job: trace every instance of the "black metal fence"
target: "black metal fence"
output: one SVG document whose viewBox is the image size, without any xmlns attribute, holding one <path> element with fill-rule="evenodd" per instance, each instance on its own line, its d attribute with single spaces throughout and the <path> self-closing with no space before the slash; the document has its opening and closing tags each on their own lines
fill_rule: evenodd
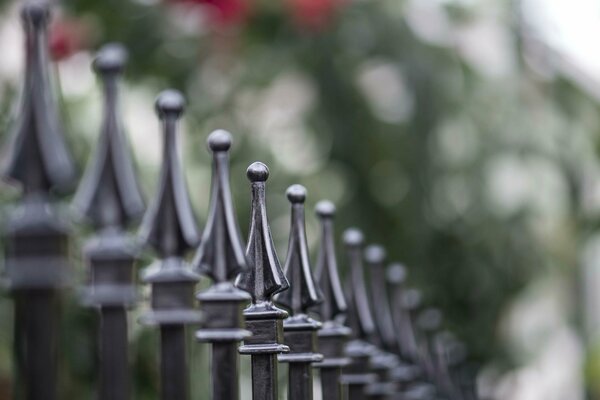
<svg viewBox="0 0 600 400">
<path fill-rule="evenodd" d="M 212 399 L 233 400 L 240 399 L 239 354 L 251 357 L 253 400 L 270 400 L 278 398 L 278 363 L 288 363 L 288 399 L 311 400 L 315 386 L 325 400 L 341 399 L 476 400 L 473 378 L 462 366 L 466 355 L 461 343 L 443 329 L 440 311 L 423 306 L 419 289 L 405 287 L 406 269 L 396 262 L 386 267 L 385 249 L 374 244 L 363 249 L 364 237 L 357 228 L 348 229 L 343 233 L 344 253 L 349 272 L 344 288 L 339 278 L 334 235 L 335 205 L 321 200 L 315 210 L 321 225 L 320 247 L 313 272 L 306 239 L 304 202 L 307 194 L 303 186 L 291 185 L 286 193 L 291 205 L 291 228 L 286 259 L 282 267 L 273 244 L 266 209 L 267 166 L 257 161 L 248 167 L 251 195 L 251 222 L 246 246 L 241 236 L 230 192 L 228 154 L 232 141 L 230 133 L 221 130 L 210 133 L 207 143 L 214 157 L 210 209 L 202 234 L 196 225 L 177 151 L 177 125 L 186 105 L 182 94 L 170 89 L 158 95 L 155 110 L 162 124 L 164 148 L 159 183 L 149 206 L 145 207 L 121 125 L 118 104 L 118 82 L 128 55 L 122 46 L 112 43 L 101 48 L 93 65 L 104 86 L 104 114 L 97 146 L 72 202 L 82 223 L 92 224 L 95 234 L 85 244 L 83 252 L 89 277 L 83 302 L 98 309 L 100 350 L 98 397 L 103 400 L 131 399 L 127 311 L 139 302 L 134 267 L 142 247 L 152 249 L 157 260 L 145 268 L 140 281 L 151 288 L 150 309 L 138 322 L 160 330 L 160 398 L 166 400 L 190 399 L 185 329 L 194 328 L 197 341 L 211 343 Z M 50 85 L 46 37 L 46 30 L 50 16 L 48 6 L 36 2 L 22 7 L 22 20 L 26 36 L 26 70 L 21 104 L 7 150 L 4 178 L 19 185 L 23 196 L 12 207 L 4 224 L 5 271 L 15 308 L 15 398 L 33 400 L 63 399 L 56 385 L 60 350 L 57 346 L 58 301 L 64 288 L 73 285 L 67 252 L 72 221 L 60 213 L 56 194 L 69 192 L 75 185 L 75 168 L 66 145 Z M 209 277 L 213 284 L 205 291 L 194 293 L 200 276 Z M 137 239 L 128 233 L 128 228 L 143 216 Z M 312 383 L 314 373 L 320 374 L 320 388 Z M 186 261 L 187 253 L 196 251 L 192 263 Z"/>
</svg>

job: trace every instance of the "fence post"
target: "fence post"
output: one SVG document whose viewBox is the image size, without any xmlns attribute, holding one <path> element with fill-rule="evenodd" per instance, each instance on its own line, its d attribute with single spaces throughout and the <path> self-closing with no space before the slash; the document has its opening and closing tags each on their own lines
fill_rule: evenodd
<svg viewBox="0 0 600 400">
<path fill-rule="evenodd" d="M 250 332 L 244 329 L 243 307 L 250 299 L 249 294 L 236 288 L 232 282 L 239 272 L 247 270 L 247 263 L 230 193 L 228 152 L 231 145 L 231 136 L 227 131 L 219 130 L 210 134 L 207 141 L 209 147 L 213 154 L 213 168 L 210 209 L 200 246 L 192 264 L 196 270 L 210 277 L 213 281 L 213 286 L 197 295 L 206 319 L 204 327 L 196 332 L 196 337 L 199 341 L 211 343 L 212 347 L 211 377 L 212 381 L 212 400 L 239 400 L 239 367 L 238 342 L 249 336 Z"/>
<path fill-rule="evenodd" d="M 65 143 L 54 97 L 51 88 L 48 67 L 47 42 L 47 27 L 50 16 L 49 6 L 44 4 L 28 3 L 20 10 L 26 38 L 26 68 L 22 99 L 15 127 L 10 138 L 7 163 L 2 171 L 4 178 L 19 184 L 22 190 L 22 198 L 17 206 L 8 213 L 5 229 L 5 251 L 7 280 L 15 305 L 15 328 L 14 337 L 17 373 L 14 397 L 18 399 L 37 400 L 57 400 L 57 390 L 58 326 L 60 321 L 59 304 L 60 288 L 68 283 L 68 226 L 50 192 L 67 192 L 75 181 L 75 169 Z"/>
<path fill-rule="evenodd" d="M 335 214 L 335 205 L 328 201 L 320 201 L 316 206 L 316 213 L 320 221 L 321 227 L 320 247 L 316 262 L 315 277 L 323 294 L 323 301 L 318 309 L 318 313 L 323 321 L 323 327 L 318 331 L 319 349 L 324 356 L 324 360 L 314 366 L 320 369 L 321 381 L 322 399 L 329 400 L 342 400 L 346 398 L 347 387 L 341 381 L 342 368 L 349 365 L 350 359 L 344 355 L 344 346 L 351 333 L 350 329 L 344 325 L 347 310 L 347 306 L 342 286 L 339 278 L 337 260 L 335 252 L 334 231 L 333 222 Z"/>
<path fill-rule="evenodd" d="M 283 292 L 276 297 L 277 302 L 291 310 L 291 316 L 284 321 L 284 341 L 291 348 L 289 353 L 279 355 L 279 361 L 289 363 L 288 382 L 288 400 L 313 400 L 313 372 L 311 364 L 322 360 L 324 355 L 317 353 L 317 332 L 321 327 L 321 323 L 311 318 L 307 314 L 309 309 L 321 303 L 322 295 L 315 282 L 311 268 L 305 229 L 305 221 L 304 204 L 306 196 L 306 189 L 300 185 L 293 185 L 288 188 L 286 195 L 291 204 L 291 221 L 289 241 L 284 271 L 290 285 L 289 290 Z"/>
<path fill-rule="evenodd" d="M 184 178 L 177 155 L 176 127 L 177 121 L 183 112 L 185 102 L 181 94 L 173 90 L 168 90 L 161 93 L 156 100 L 156 111 L 162 121 L 164 136 L 164 145 L 162 165 L 157 192 L 144 217 L 140 230 L 141 240 L 156 251 L 159 259 L 144 271 L 143 280 L 151 285 L 152 294 L 151 301 L 152 310 L 142 316 L 141 322 L 148 325 L 158 325 L 160 328 L 161 400 L 187 400 L 189 396 L 189 388 L 185 325 L 201 323 L 201 315 L 194 307 L 194 288 L 199 276 L 191 270 L 183 258 L 186 252 L 197 245 L 199 237 Z"/>
<path fill-rule="evenodd" d="M 368 342 L 374 338 L 375 327 L 364 283 L 364 277 L 362 269 L 362 248 L 364 240 L 362 232 L 354 227 L 345 231 L 343 235 L 343 241 L 346 249 L 347 257 L 350 268 L 346 291 L 349 295 L 349 322 L 352 329 L 352 339 L 347 343 L 345 351 L 351 360 L 351 364 L 343 370 L 342 381 L 348 385 L 349 400 L 363 400 L 367 398 L 366 391 L 367 386 L 377 381 L 377 375 L 370 371 L 371 365 L 378 352 L 375 346 Z"/>
<path fill-rule="evenodd" d="M 236 284 L 239 288 L 250 293 L 252 297 L 252 304 L 244 310 L 247 328 L 253 335 L 244 340 L 244 344 L 239 349 L 241 354 L 251 355 L 252 362 L 252 391 L 254 400 L 274 400 L 278 399 L 277 374 L 277 354 L 288 352 L 290 348 L 283 343 L 283 320 L 289 316 L 287 312 L 274 306 L 272 302 L 272 296 L 289 288 L 289 284 L 281 268 L 274 246 L 271 235 L 266 212 L 265 183 L 269 175 L 268 167 L 259 161 L 248 166 L 247 175 L 251 183 L 252 199 L 251 222 L 246 254 L 250 269 L 238 276 Z"/>
<path fill-rule="evenodd" d="M 136 294 L 133 266 L 138 254 L 138 246 L 125 231 L 128 224 L 138 219 L 144 211 L 144 205 L 125 138 L 122 131 L 117 94 L 117 81 L 123 71 L 127 56 L 125 49 L 120 44 L 105 45 L 99 52 L 94 62 L 94 68 L 102 79 L 104 88 L 104 112 L 101 130 L 96 151 L 81 182 L 73 204 L 78 213 L 93 223 L 98 234 L 87 242 L 84 249 L 84 257 L 89 265 L 90 286 L 86 289 L 85 302 L 99 308 L 100 316 L 100 372 L 99 399 L 104 400 L 125 400 L 130 398 L 130 376 L 129 371 L 127 321 L 126 308 L 135 304 Z"/>
</svg>

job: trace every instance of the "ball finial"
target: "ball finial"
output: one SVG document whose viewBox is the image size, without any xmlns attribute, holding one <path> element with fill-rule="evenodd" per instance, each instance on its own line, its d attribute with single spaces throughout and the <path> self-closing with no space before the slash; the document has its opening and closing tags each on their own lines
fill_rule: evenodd
<svg viewBox="0 0 600 400">
<path fill-rule="evenodd" d="M 27 3 L 22 7 L 21 12 L 21 17 L 24 22 L 38 27 L 47 23 L 49 19 L 50 15 L 50 7 L 48 3 L 39 1 L 32 1 Z"/>
<path fill-rule="evenodd" d="M 182 114 L 185 107 L 185 100 L 183 96 L 179 91 L 173 89 L 169 89 L 160 93 L 157 97 L 155 104 L 156 112 L 161 118 L 169 114 L 173 114 L 177 117 Z"/>
<path fill-rule="evenodd" d="M 392 284 L 400 284 L 406 280 L 407 273 L 406 268 L 403 264 L 399 263 L 392 263 L 387 269 L 386 274 L 388 282 Z"/>
<path fill-rule="evenodd" d="M 315 207 L 316 214 L 320 217 L 325 218 L 330 218 L 334 216 L 336 211 L 336 208 L 333 202 L 326 200 L 322 200 L 317 203 Z"/>
<path fill-rule="evenodd" d="M 118 43 L 111 43 L 105 45 L 99 50 L 93 63 L 93 66 L 96 71 L 102 73 L 108 73 L 112 72 L 116 73 L 121 72 L 124 68 L 128 58 L 128 53 L 125 47 Z"/>
<path fill-rule="evenodd" d="M 208 136 L 207 141 L 208 146 L 210 150 L 214 152 L 224 151 L 228 151 L 231 146 L 232 142 L 232 138 L 231 134 L 227 131 L 219 129 L 214 131 Z"/>
<path fill-rule="evenodd" d="M 254 162 L 248 167 L 247 171 L 247 175 L 248 179 L 252 182 L 263 182 L 267 180 L 269 176 L 269 169 L 264 163 L 260 162 Z"/>
<path fill-rule="evenodd" d="M 294 204 L 303 203 L 305 203 L 304 202 L 306 198 L 306 190 L 304 186 L 298 184 L 294 184 L 287 189 L 286 194 L 289 201 Z"/>
<path fill-rule="evenodd" d="M 350 228 L 345 230 L 343 236 L 343 241 L 346 246 L 355 247 L 361 246 L 364 241 L 364 235 L 359 229 L 355 228 Z"/>
<path fill-rule="evenodd" d="M 364 256 L 366 261 L 371 264 L 379 264 L 384 262 L 386 256 L 386 252 L 384 248 L 380 245 L 369 245 L 365 250 Z"/>
</svg>

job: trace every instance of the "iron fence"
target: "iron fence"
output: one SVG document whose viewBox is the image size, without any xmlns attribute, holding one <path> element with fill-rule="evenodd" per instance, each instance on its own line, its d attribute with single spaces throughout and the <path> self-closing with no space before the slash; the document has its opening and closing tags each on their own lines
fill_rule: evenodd
<svg viewBox="0 0 600 400">
<path fill-rule="evenodd" d="M 68 193 L 76 184 L 76 171 L 65 141 L 49 79 L 46 32 L 50 16 L 48 5 L 33 3 L 23 6 L 21 15 L 26 36 L 26 66 L 22 101 L 8 147 L 3 177 L 19 186 L 22 194 L 4 223 L 5 271 L 15 310 L 15 398 L 31 400 L 53 400 L 62 398 L 56 385 L 60 350 L 57 346 L 58 299 L 65 288 L 73 285 L 67 249 L 73 225 L 91 224 L 95 230 L 82 249 L 89 277 L 83 304 L 98 309 L 100 351 L 98 397 L 103 400 L 131 399 L 127 311 L 140 302 L 134 269 L 142 248 L 152 249 L 155 259 L 142 273 L 141 283 L 150 287 L 150 308 L 138 322 L 160 330 L 160 399 L 183 400 L 190 398 L 186 329 L 195 329 L 196 339 L 211 344 L 212 399 L 235 400 L 240 398 L 239 354 L 251 357 L 253 400 L 275 400 L 278 396 L 278 363 L 288 363 L 288 399 L 311 400 L 315 386 L 323 399 L 476 400 L 472 376 L 463 372 L 464 352 L 454 351 L 462 345 L 442 327 L 441 312 L 423 306 L 419 289 L 406 287 L 406 269 L 396 262 L 387 267 L 386 251 L 379 245 L 364 246 L 363 234 L 354 227 L 343 232 L 345 259 L 350 271 L 344 288 L 339 278 L 334 226 L 335 204 L 324 200 L 315 209 L 321 225 L 320 246 L 313 273 L 305 229 L 305 188 L 294 184 L 286 191 L 292 211 L 287 255 L 282 267 L 275 250 L 267 216 L 266 191 L 269 170 L 264 163 L 254 162 L 247 171 L 251 192 L 251 222 L 246 247 L 241 236 L 229 186 L 229 153 L 233 136 L 221 129 L 208 135 L 208 147 L 214 158 L 209 214 L 202 234 L 196 225 L 178 153 L 178 121 L 184 114 L 185 100 L 179 92 L 169 89 L 158 95 L 155 106 L 163 130 L 163 154 L 157 189 L 146 209 L 121 124 L 118 96 L 119 79 L 125 67 L 128 52 L 118 44 L 105 45 L 97 54 L 93 66 L 104 87 L 104 112 L 97 145 L 74 197 L 73 206 L 81 218 L 73 222 L 60 213 L 56 193 Z M 196 284 L 202 275 L 212 281 L 210 288 L 195 294 Z M 128 234 L 128 228 L 141 219 L 138 238 Z M 191 249 L 197 252 L 189 265 L 186 256 Z M 313 384 L 313 373 L 320 374 L 320 387 Z"/>
</svg>

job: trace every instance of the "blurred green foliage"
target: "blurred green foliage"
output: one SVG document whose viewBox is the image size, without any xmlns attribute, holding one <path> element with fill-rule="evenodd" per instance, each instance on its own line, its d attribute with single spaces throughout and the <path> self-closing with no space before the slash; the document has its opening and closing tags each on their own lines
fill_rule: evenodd
<svg viewBox="0 0 600 400">
<path fill-rule="evenodd" d="M 293 23 L 285 2 L 256 1 L 244 23 L 216 28 L 181 4 L 123 0 L 64 0 L 61 18 L 79 19 L 94 29 L 92 48 L 110 41 L 123 42 L 130 51 L 127 85 L 154 93 L 168 86 L 180 89 L 188 96 L 187 133 L 184 155 L 190 188 L 202 225 L 208 199 L 210 160 L 204 145 L 207 134 L 216 127 L 230 129 L 236 140 L 232 156 L 232 188 L 244 233 L 248 216 L 248 193 L 244 170 L 251 161 L 262 160 L 271 167 L 268 194 L 270 218 L 282 259 L 287 238 L 288 208 L 283 192 L 290 183 L 303 183 L 309 190 L 308 208 L 324 197 L 338 204 L 338 233 L 352 225 L 363 229 L 369 242 L 381 242 L 388 249 L 389 259 L 401 261 L 409 267 L 411 284 L 424 289 L 428 303 L 442 308 L 447 326 L 469 345 L 471 358 L 482 364 L 492 359 L 509 361 L 497 332 L 501 316 L 515 294 L 537 275 L 559 268 L 574 280 L 579 240 L 591 227 L 580 215 L 579 151 L 576 145 L 598 134 L 597 105 L 565 79 L 544 80 L 523 61 L 517 2 L 494 2 L 495 19 L 503 29 L 509 67 L 501 75 L 486 74 L 453 44 L 426 40 L 407 15 L 411 3 L 397 0 L 345 2 L 326 26 L 311 30 Z M 66 398 L 89 398 L 95 374 L 95 313 L 80 309 L 73 295 L 65 301 L 64 350 Z M 134 326 L 132 334 L 137 399 L 153 399 L 157 389 L 155 332 Z M 557 219 L 563 229 L 545 230 L 546 213 L 544 201 L 510 197 L 515 185 L 542 192 L 546 176 L 556 180 L 568 210 Z M 82 96 L 62 97 L 68 134 L 83 169 L 98 128 L 77 122 Z M 488 17 L 483 5 L 470 7 L 460 2 L 449 2 L 439 8 L 454 32 Z M 193 345 L 194 392 L 208 392 L 206 346 Z M 145 160 L 145 150 L 133 145 L 148 198 L 156 178 L 156 166 Z M 539 182 L 522 180 L 520 166 L 546 168 Z M 5 121 L 15 93 L 14 83 L 6 85 L 2 107 Z M 7 372 L 10 338 L 1 336 L 0 354 L 2 370 Z M 317 232 L 315 219 L 308 213 L 309 240 L 315 244 Z M 2 305 L 3 335 L 7 312 L 6 299 Z M 83 276 L 84 268 L 78 260 L 75 266 Z M 498 174 L 505 179 L 494 187 Z M 346 266 L 340 250 L 341 267 Z"/>
</svg>

